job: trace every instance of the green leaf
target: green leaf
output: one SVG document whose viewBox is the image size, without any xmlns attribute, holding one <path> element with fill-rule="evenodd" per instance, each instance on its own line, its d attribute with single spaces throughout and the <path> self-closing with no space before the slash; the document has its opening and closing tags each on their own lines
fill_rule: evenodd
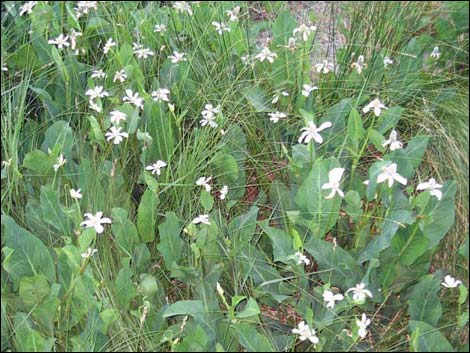
<svg viewBox="0 0 470 353">
<path fill-rule="evenodd" d="M 465 241 L 460 247 L 458 251 L 459 254 L 468 260 L 469 258 L 469 236 L 468 233 Z"/>
<path fill-rule="evenodd" d="M 252 206 L 248 212 L 248 213 L 233 218 L 228 227 L 228 231 L 229 237 L 235 241 L 240 244 L 245 244 L 251 241 L 256 229 L 256 222 L 259 209 L 257 206 Z"/>
<path fill-rule="evenodd" d="M 98 122 L 94 116 L 88 116 L 87 118 L 90 124 L 91 130 L 91 138 L 93 142 L 97 143 L 101 146 L 104 147 L 105 145 L 105 141 L 104 136 L 102 132 L 102 130 Z"/>
<path fill-rule="evenodd" d="M 242 311 L 238 312 L 235 317 L 242 319 L 242 318 L 246 318 L 258 315 L 261 313 L 258 305 L 255 299 L 251 298 L 250 298 Z"/>
<path fill-rule="evenodd" d="M 322 145 L 326 145 L 330 150 L 335 147 L 344 143 L 345 118 L 350 112 L 352 108 L 351 99 L 347 98 L 348 99 L 343 99 L 338 103 L 327 109 L 322 116 L 318 124 L 318 126 L 325 122 L 332 122 L 332 127 L 325 130 L 321 132 L 321 136 L 323 137 L 324 141 Z"/>
<path fill-rule="evenodd" d="M 359 221 L 363 212 L 362 205 L 362 201 L 358 192 L 354 190 L 350 190 L 344 195 L 344 200 L 347 204 L 343 207 L 346 212 L 351 218 L 356 225 Z"/>
<path fill-rule="evenodd" d="M 50 282 L 55 282 L 56 273 L 53 259 L 49 250 L 41 241 L 28 231 L 18 226 L 12 218 L 5 215 L 1 215 L 1 222 L 5 230 L 3 234 L 4 240 L 4 246 L 2 250 L 5 256 L 4 258 L 3 267 L 9 274 L 13 281 L 15 288 L 18 288 L 21 278 L 28 276 L 33 276 L 41 274 L 47 277 Z"/>
<path fill-rule="evenodd" d="M 347 138 L 348 144 L 347 142 L 348 147 L 353 155 L 357 156 L 359 152 L 359 144 L 364 136 L 365 131 L 363 127 L 362 117 L 354 107 L 349 115 L 347 126 Z"/>
<path fill-rule="evenodd" d="M 245 324 L 235 324 L 234 327 L 238 334 L 240 344 L 244 347 L 247 352 L 274 352 L 275 350 L 269 341 L 265 334 L 261 334 L 257 331 L 255 327 Z"/>
<path fill-rule="evenodd" d="M 419 283 L 415 285 L 408 301 L 409 307 L 409 312 L 411 320 L 423 321 L 431 325 L 436 325 L 442 314 L 441 303 L 438 295 L 437 294 L 440 288 L 440 278 L 432 274 L 423 277 Z"/>
<path fill-rule="evenodd" d="M 205 190 L 204 189 L 201 193 L 200 202 L 206 213 L 210 213 L 208 212 L 212 209 L 214 202 L 214 200 L 211 194 Z"/>
<path fill-rule="evenodd" d="M 69 220 L 64 211 L 63 207 L 60 203 L 60 197 L 59 192 L 53 189 L 51 185 L 41 187 L 40 201 L 42 216 L 44 221 L 46 222 L 62 234 L 60 235 L 71 235 L 71 225 Z"/>
<path fill-rule="evenodd" d="M 47 154 L 40 150 L 34 150 L 34 151 L 27 153 L 23 161 L 23 167 L 27 168 L 41 175 L 46 175 L 52 171 L 53 166 L 56 162 L 56 158 L 52 156 L 47 155 Z"/>
<path fill-rule="evenodd" d="M 46 131 L 43 144 L 42 143 L 41 149 L 46 152 L 49 148 L 52 150 L 58 143 L 61 147 L 61 153 L 64 154 L 65 158 L 70 161 L 72 160 L 72 149 L 76 144 L 74 138 L 73 131 L 69 124 L 65 121 L 59 120 L 49 127 Z"/>
<path fill-rule="evenodd" d="M 142 274 L 141 276 L 141 280 L 140 284 L 138 288 L 139 292 L 144 296 L 149 297 L 151 297 L 158 292 L 158 286 L 156 278 L 152 275 L 148 274 Z"/>
<path fill-rule="evenodd" d="M 127 258 L 122 260 L 122 267 L 118 273 L 116 278 L 114 287 L 115 291 L 115 296 L 117 300 L 118 304 L 127 309 L 129 308 L 130 303 L 132 299 L 138 295 L 137 291 L 134 285 L 132 280 L 133 272 L 129 266 L 129 259 Z"/>
<path fill-rule="evenodd" d="M 421 163 L 429 141 L 429 137 L 427 136 L 419 135 L 412 138 L 404 149 L 400 149 L 390 152 L 384 156 L 384 160 L 393 162 L 397 164 L 397 172 L 406 178 L 411 179 L 415 174 L 416 169 L 418 168 Z"/>
<path fill-rule="evenodd" d="M 51 352 L 56 338 L 51 338 L 47 339 L 42 336 L 38 331 L 33 329 L 27 314 L 20 312 L 16 312 L 14 319 L 15 345 L 16 351 L 25 352 Z"/>
<path fill-rule="evenodd" d="M 181 228 L 180 221 L 177 216 L 174 212 L 166 212 L 166 219 L 158 228 L 160 241 L 157 247 L 158 251 L 162 254 L 165 264 L 166 268 L 170 270 L 173 263 L 176 262 L 176 263 L 181 259 L 183 247 L 184 243 L 180 236 Z"/>
<path fill-rule="evenodd" d="M 322 238 L 334 225 L 338 219 L 341 202 L 341 198 L 337 195 L 331 199 L 324 198 L 328 195 L 328 190 L 322 190 L 322 185 L 329 181 L 328 174 L 332 168 L 339 167 L 339 163 L 334 157 L 327 159 L 317 159 L 311 171 L 300 187 L 295 197 L 295 201 L 301 211 L 307 213 L 308 216 L 309 228 L 317 238 Z"/>
<path fill-rule="evenodd" d="M 465 285 L 461 284 L 459 287 L 459 297 L 458 301 L 460 305 L 464 304 L 466 300 L 468 295 L 468 291 Z"/>
<path fill-rule="evenodd" d="M 26 310 L 31 310 L 36 304 L 40 304 L 50 293 L 50 287 L 47 278 L 43 275 L 35 275 L 37 276 L 26 277 L 22 277 L 19 288 L 19 294 L 28 309 Z"/>
<path fill-rule="evenodd" d="M 444 335 L 437 329 L 425 322 L 413 320 L 409 324 L 409 330 L 411 331 L 412 335 L 410 347 L 410 351 L 415 352 L 453 352 L 454 350 Z"/>
<path fill-rule="evenodd" d="M 131 256 L 136 246 L 139 242 L 139 238 L 136 227 L 128 218 L 128 214 L 127 210 L 120 208 L 113 208 L 111 212 L 111 216 L 113 220 L 111 228 L 117 244 L 125 251 L 127 256 Z"/>
<path fill-rule="evenodd" d="M 344 290 L 353 287 L 363 279 L 363 272 L 361 268 L 347 251 L 338 246 L 334 249 L 332 243 L 328 242 L 312 237 L 304 246 L 306 249 L 318 263 L 320 272 L 319 275 L 323 282 L 327 283 L 331 283 L 331 285 L 340 287 Z"/>
<path fill-rule="evenodd" d="M 165 318 L 173 316 L 182 315 L 189 315 L 195 317 L 199 317 L 205 314 L 203 303 L 199 300 L 182 300 L 176 302 L 168 307 L 164 312 L 162 316 Z"/>
<path fill-rule="evenodd" d="M 156 194 L 150 190 L 146 190 L 143 195 L 140 203 L 138 208 L 137 219 L 137 226 L 141 239 L 145 242 L 152 242 L 155 238 L 155 232 L 157 212 L 157 207 L 159 203 L 159 200 Z"/>
<path fill-rule="evenodd" d="M 397 235 L 392 239 L 391 245 L 397 255 L 400 254 L 400 258 L 398 259 L 403 265 L 411 266 L 419 257 L 425 253 L 428 247 L 429 242 L 422 232 L 416 230 L 414 234 L 407 229 L 402 231 L 398 231 Z"/>
<path fill-rule="evenodd" d="M 397 106 L 393 107 L 391 107 L 391 108 L 382 112 L 378 120 L 377 121 L 377 126 L 378 126 L 377 130 L 380 134 L 384 134 L 389 130 L 395 127 L 397 124 L 404 110 L 404 108 Z"/>
<path fill-rule="evenodd" d="M 447 233 L 453 225 L 455 217 L 455 204 L 456 182 L 445 182 L 442 189 L 442 197 L 440 201 L 433 197 L 431 199 L 424 211 L 423 210 L 424 219 L 420 221 L 419 226 L 424 235 L 428 238 L 429 242 L 428 249 L 431 249 L 437 246 L 441 240 Z"/>
<path fill-rule="evenodd" d="M 267 112 L 271 110 L 269 104 L 269 100 L 265 92 L 262 88 L 258 87 L 250 87 L 245 90 L 243 94 L 246 99 L 251 106 L 258 112 Z"/>
<path fill-rule="evenodd" d="M 294 254 L 295 252 L 292 239 L 286 232 L 280 229 L 269 227 L 269 220 L 265 220 L 258 222 L 264 233 L 266 233 L 270 239 L 272 244 L 274 261 L 287 263 L 289 262 L 288 257 Z"/>
</svg>

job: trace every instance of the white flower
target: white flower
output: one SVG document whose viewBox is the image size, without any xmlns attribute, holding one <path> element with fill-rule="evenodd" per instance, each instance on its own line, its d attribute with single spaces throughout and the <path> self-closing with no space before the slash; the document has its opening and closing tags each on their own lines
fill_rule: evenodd
<svg viewBox="0 0 470 353">
<path fill-rule="evenodd" d="M 384 140 L 382 143 L 383 148 L 384 147 L 388 145 L 390 145 L 390 150 L 393 151 L 399 149 L 401 149 L 403 146 L 402 142 L 398 141 L 397 138 L 397 132 L 394 130 L 392 130 L 390 134 L 390 136 L 388 140 Z"/>
<path fill-rule="evenodd" d="M 308 84 L 303 84 L 302 94 L 303 96 L 308 97 L 313 90 L 318 90 L 318 88 L 317 86 L 313 86 Z"/>
<path fill-rule="evenodd" d="M 60 154 L 57 159 L 57 163 L 53 165 L 53 168 L 55 172 L 57 172 L 59 168 L 65 165 L 66 161 L 66 160 L 63 155 L 64 154 Z"/>
<path fill-rule="evenodd" d="M 165 24 L 158 24 L 154 26 L 154 32 L 162 34 L 165 32 L 166 32 L 167 29 Z"/>
<path fill-rule="evenodd" d="M 127 114 L 123 112 L 116 110 L 114 110 L 110 112 L 110 119 L 111 123 L 115 125 L 119 125 L 121 121 L 126 121 L 127 117 Z"/>
<path fill-rule="evenodd" d="M 94 255 L 94 254 L 98 252 L 98 250 L 97 249 L 93 249 L 89 247 L 86 252 L 81 254 L 81 257 L 85 259 L 89 258 Z"/>
<path fill-rule="evenodd" d="M 77 18 L 80 18 L 82 15 L 87 14 L 88 14 L 90 9 L 97 9 L 97 1 L 79 1 L 77 2 L 77 6 L 74 10 L 76 11 Z"/>
<path fill-rule="evenodd" d="M 215 28 L 219 35 L 222 35 L 223 31 L 231 32 L 230 26 L 229 28 L 225 23 L 221 23 L 213 21 L 212 24 Z"/>
<path fill-rule="evenodd" d="M 439 47 L 435 46 L 433 50 L 430 55 L 432 58 L 439 59 L 439 58 L 441 54 L 439 50 Z"/>
<path fill-rule="evenodd" d="M 135 43 L 133 43 L 133 50 L 134 54 L 136 54 L 138 58 L 142 58 L 145 59 L 149 57 L 147 56 L 152 56 L 156 54 L 149 48 L 143 48 L 143 46 L 139 44 Z"/>
<path fill-rule="evenodd" d="M 82 35 L 82 33 L 80 32 L 78 32 L 73 29 L 72 29 L 70 34 L 70 38 L 71 44 L 70 46 L 72 50 L 75 50 L 76 48 L 76 41 L 77 37 L 81 37 Z"/>
<path fill-rule="evenodd" d="M 6 72 L 8 72 L 8 68 L 5 62 L 3 65 L 2 63 L 2 66 L 1 71 Z"/>
<path fill-rule="evenodd" d="M 92 98 L 89 102 L 89 105 L 90 109 L 97 111 L 99 113 L 101 113 L 102 109 L 101 106 L 96 103 L 95 103 L 93 99 Z"/>
<path fill-rule="evenodd" d="M 210 226 L 209 215 L 199 215 L 199 216 L 193 219 L 192 223 L 197 224 L 202 223 Z"/>
<path fill-rule="evenodd" d="M 373 297 L 372 293 L 369 290 L 365 289 L 365 285 L 364 283 L 360 283 L 355 286 L 357 287 L 350 288 L 345 292 L 347 293 L 351 291 L 353 292 L 353 299 L 357 301 L 361 301 L 366 299 L 366 296 L 369 296 L 371 298 Z"/>
<path fill-rule="evenodd" d="M 269 117 L 270 115 L 270 119 L 273 123 L 277 123 L 279 120 L 287 117 L 288 116 L 284 113 L 276 111 L 277 112 L 272 113 L 268 113 Z"/>
<path fill-rule="evenodd" d="M 160 88 L 155 91 L 154 90 L 151 94 L 155 101 L 160 102 L 158 101 L 162 101 L 169 102 L 169 97 L 168 97 L 170 93 L 169 89 L 165 88 Z"/>
<path fill-rule="evenodd" d="M 449 288 L 455 288 L 462 284 L 463 283 L 459 280 L 456 280 L 456 279 L 449 275 L 446 275 L 444 279 L 444 282 L 441 283 L 444 287 Z"/>
<path fill-rule="evenodd" d="M 308 26 L 304 24 L 301 24 L 301 25 L 293 30 L 293 34 L 294 36 L 298 33 L 300 33 L 304 42 L 308 40 L 309 35 L 313 32 L 317 30 L 317 27 L 315 26 Z"/>
<path fill-rule="evenodd" d="M 80 199 L 82 198 L 81 189 L 76 190 L 74 189 L 70 189 L 70 194 L 71 198 L 76 199 Z"/>
<path fill-rule="evenodd" d="M 113 82 L 119 81 L 119 82 L 123 83 L 127 78 L 128 77 L 124 69 L 123 69 L 119 71 L 116 71 L 113 79 Z"/>
<path fill-rule="evenodd" d="M 358 334 L 363 340 L 367 335 L 368 334 L 367 327 L 370 325 L 371 321 L 372 320 L 368 319 L 365 313 L 363 313 L 361 319 L 362 320 L 356 320 L 356 324 L 358 327 Z"/>
<path fill-rule="evenodd" d="M 101 225 L 107 223 L 108 225 L 112 223 L 111 219 L 106 217 L 102 218 L 103 213 L 102 212 L 98 212 L 94 215 L 90 213 L 86 213 L 83 215 L 89 219 L 86 220 L 79 224 L 88 228 L 89 228 L 93 227 L 98 234 L 100 234 L 104 231 L 104 227 Z"/>
<path fill-rule="evenodd" d="M 231 10 L 227 10 L 226 13 L 229 18 L 230 22 L 233 22 L 238 21 L 238 16 L 240 12 L 240 6 L 237 6 Z"/>
<path fill-rule="evenodd" d="M 426 182 L 418 184 L 417 189 L 415 189 L 419 191 L 422 190 L 429 190 L 431 195 L 436 197 L 440 201 L 442 197 L 442 192 L 440 189 L 444 186 L 442 185 L 437 183 L 435 179 L 431 178 L 428 182 Z"/>
<path fill-rule="evenodd" d="M 106 73 L 101 69 L 97 70 L 94 70 L 92 73 L 91 78 L 97 78 L 101 79 L 106 77 Z"/>
<path fill-rule="evenodd" d="M 384 62 L 384 67 L 386 68 L 389 66 L 387 65 L 392 65 L 394 61 L 387 56 L 385 58 L 384 56 L 383 64 Z"/>
<path fill-rule="evenodd" d="M 335 304 L 335 301 L 340 301 L 344 299 L 344 296 L 341 294 L 335 294 L 332 292 L 328 290 L 325 290 L 322 296 L 323 296 L 324 301 L 327 302 L 326 307 L 329 308 L 333 309 Z"/>
<path fill-rule="evenodd" d="M 187 61 L 187 59 L 185 57 L 185 53 L 180 53 L 174 50 L 173 55 L 168 56 L 172 63 L 178 63 L 182 61 Z"/>
<path fill-rule="evenodd" d="M 358 74 L 361 74 L 363 69 L 367 68 L 367 64 L 365 63 L 364 62 L 364 57 L 363 55 L 359 55 L 357 62 L 355 62 L 351 64 L 351 68 L 356 69 Z"/>
<path fill-rule="evenodd" d="M 161 168 L 163 168 L 167 166 L 167 163 L 161 160 L 157 160 L 157 162 L 147 166 L 145 169 L 151 171 L 152 174 L 155 174 L 160 175 L 161 173 Z"/>
<path fill-rule="evenodd" d="M 218 114 L 220 111 L 220 107 L 219 105 L 215 107 L 214 108 L 212 104 L 206 104 L 204 109 L 201 113 L 203 117 L 204 118 L 200 120 L 200 122 L 203 127 L 207 125 L 208 125 L 213 128 L 216 128 L 218 125 L 216 121 L 215 120 L 215 114 Z"/>
<path fill-rule="evenodd" d="M 315 345 L 319 343 L 319 340 L 314 329 L 310 329 L 308 325 L 303 321 L 302 321 L 298 324 L 298 328 L 292 329 L 292 333 L 300 335 L 299 339 L 304 342 L 307 338 L 308 339 Z"/>
<path fill-rule="evenodd" d="M 212 177 L 201 177 L 196 181 L 196 185 L 200 186 L 204 186 L 205 190 L 208 192 L 212 191 L 211 190 L 211 185 L 209 183 L 212 178 Z"/>
<path fill-rule="evenodd" d="M 227 185 L 223 185 L 222 189 L 218 192 L 220 192 L 219 197 L 222 201 L 223 200 L 225 199 L 228 192 L 228 187 Z"/>
<path fill-rule="evenodd" d="M 176 11 L 177 12 L 186 12 L 190 15 L 192 16 L 193 13 L 191 8 L 189 4 L 188 5 L 186 1 L 176 1 L 173 6 L 173 7 Z"/>
<path fill-rule="evenodd" d="M 330 71 L 334 71 L 334 67 L 333 63 L 329 63 L 328 60 L 323 60 L 323 63 L 315 64 L 315 66 L 317 73 L 322 73 L 326 74 L 330 72 Z"/>
<path fill-rule="evenodd" d="M 24 4 L 24 5 L 20 7 L 20 11 L 19 15 L 22 16 L 26 13 L 29 14 L 33 13 L 32 12 L 32 10 L 37 3 L 37 1 L 28 1 L 28 2 Z"/>
<path fill-rule="evenodd" d="M 70 45 L 69 41 L 68 43 L 69 37 L 67 36 L 65 36 L 61 33 L 56 39 L 52 39 L 48 40 L 48 43 L 51 44 L 55 45 L 60 49 L 62 49 L 64 47 L 69 47 Z"/>
<path fill-rule="evenodd" d="M 103 86 L 97 86 L 95 87 L 87 90 L 85 94 L 90 97 L 91 101 L 92 100 L 96 98 L 103 98 L 109 96 L 109 95 L 110 94 L 105 91 Z"/>
<path fill-rule="evenodd" d="M 277 56 L 277 54 L 270 51 L 271 50 L 267 47 L 266 47 L 262 49 L 260 53 L 258 53 L 255 57 L 255 59 L 257 59 L 261 62 L 263 62 L 265 60 L 269 61 L 269 63 L 273 63 L 274 60 Z"/>
<path fill-rule="evenodd" d="M 315 124 L 313 122 L 309 121 L 308 123 L 308 127 L 305 127 L 300 130 L 304 131 L 301 135 L 298 141 L 300 143 L 304 143 L 308 144 L 312 139 L 318 143 L 322 143 L 323 139 L 319 133 L 323 130 L 332 126 L 332 122 L 326 122 L 322 124 L 317 128 Z"/>
<path fill-rule="evenodd" d="M 12 158 L 7 159 L 9 160 L 5 160 L 1 162 L 2 165 L 7 168 L 11 166 L 12 162 Z"/>
<path fill-rule="evenodd" d="M 333 198 L 336 193 L 341 197 L 344 197 L 344 194 L 342 190 L 340 190 L 340 181 L 343 174 L 345 170 L 344 168 L 333 168 L 333 169 L 329 171 L 329 182 L 322 185 L 321 189 L 332 189 L 331 193 L 327 196 L 324 198 L 329 199 Z"/>
<path fill-rule="evenodd" d="M 103 53 L 106 54 L 109 52 L 112 47 L 116 46 L 116 42 L 113 41 L 113 38 L 109 38 L 105 44 L 103 48 Z"/>
<path fill-rule="evenodd" d="M 397 173 L 397 164 L 393 163 L 391 165 L 382 167 L 382 173 L 378 175 L 377 180 L 377 184 L 382 183 L 387 180 L 389 185 L 387 186 L 392 187 L 393 184 L 395 180 L 400 183 L 404 185 L 408 184 L 407 183 L 407 179 Z"/>
<path fill-rule="evenodd" d="M 308 266 L 310 263 L 310 261 L 306 256 L 299 252 L 297 252 L 294 254 L 298 259 L 297 264 L 299 265 L 303 263 Z"/>
<path fill-rule="evenodd" d="M 288 92 L 284 90 L 280 91 L 276 91 L 276 92 L 273 96 L 271 103 L 273 104 L 277 103 L 281 95 L 286 97 L 289 96 Z"/>
<path fill-rule="evenodd" d="M 388 108 L 377 98 L 373 100 L 363 108 L 363 112 L 366 113 L 368 113 L 372 108 L 374 111 L 375 116 L 379 117 L 381 113 L 381 109 L 383 109 L 387 110 Z"/>
<path fill-rule="evenodd" d="M 114 144 L 116 145 L 122 142 L 124 138 L 128 138 L 128 133 L 124 132 L 121 132 L 122 127 L 120 127 L 112 126 L 110 129 L 105 135 L 107 137 L 107 141 L 114 140 L 113 143 Z"/>
<path fill-rule="evenodd" d="M 135 93 L 130 89 L 126 89 L 125 92 L 126 92 L 126 96 L 121 99 L 125 102 L 128 102 L 136 106 L 137 107 L 142 109 L 143 107 L 144 99 L 139 96 L 138 92 L 135 92 Z"/>
</svg>

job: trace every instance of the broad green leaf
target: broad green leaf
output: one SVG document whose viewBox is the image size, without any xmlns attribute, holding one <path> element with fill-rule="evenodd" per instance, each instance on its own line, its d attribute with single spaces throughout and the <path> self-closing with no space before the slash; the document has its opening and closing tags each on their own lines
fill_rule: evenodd
<svg viewBox="0 0 470 353">
<path fill-rule="evenodd" d="M 363 212 L 362 205 L 362 201 L 360 197 L 358 192 L 354 190 L 350 190 L 344 195 L 344 200 L 346 204 L 344 207 L 344 209 L 346 212 L 351 218 L 356 225 L 359 221 Z"/>
<path fill-rule="evenodd" d="M 296 252 L 293 247 L 293 241 L 289 234 L 282 230 L 277 228 L 269 227 L 269 220 L 265 220 L 258 222 L 264 233 L 266 233 L 270 239 L 272 244 L 273 250 L 273 257 L 275 262 L 282 262 L 286 263 L 289 262 L 288 257 L 292 255 Z"/>
<path fill-rule="evenodd" d="M 344 131 L 346 127 L 345 120 L 346 116 L 350 113 L 352 107 L 351 104 L 351 99 L 347 98 L 348 99 L 343 99 L 338 103 L 332 106 L 325 111 L 318 123 L 318 126 L 325 122 L 331 122 L 333 127 L 328 128 L 321 132 L 324 141 L 321 146 L 325 145 L 330 151 L 333 147 L 338 146 L 344 143 Z"/>
<path fill-rule="evenodd" d="M 18 311 L 15 315 L 14 319 L 15 345 L 16 351 L 25 352 L 47 352 L 52 351 L 53 346 L 56 338 L 51 338 L 45 339 L 37 330 L 33 329 L 27 314 Z"/>
<path fill-rule="evenodd" d="M 165 218 L 165 222 L 159 225 L 158 229 L 159 233 L 159 243 L 157 247 L 159 251 L 162 255 L 167 269 L 171 269 L 172 264 L 175 262 L 177 263 L 182 257 L 182 252 L 184 243 L 180 236 L 181 228 L 180 221 L 177 216 L 174 212 L 167 212 Z"/>
<path fill-rule="evenodd" d="M 53 166 L 56 162 L 56 158 L 47 154 L 40 150 L 34 150 L 34 151 L 27 153 L 23 161 L 23 167 L 27 168 L 34 172 L 38 173 L 40 175 L 46 175 L 53 171 Z"/>
<path fill-rule="evenodd" d="M 308 218 L 309 228 L 317 238 L 323 238 L 326 233 L 334 226 L 339 216 L 341 198 L 337 195 L 331 199 L 325 199 L 329 192 L 328 190 L 323 190 L 322 186 L 329 181 L 328 174 L 332 168 L 339 167 L 339 163 L 334 157 L 327 159 L 317 159 L 311 171 L 297 192 L 295 197 L 295 201 L 301 212 L 305 213 Z"/>
<path fill-rule="evenodd" d="M 128 214 L 127 210 L 120 208 L 113 208 L 111 212 L 111 216 L 113 221 L 111 228 L 117 244 L 126 252 L 127 256 L 131 256 L 133 252 L 135 247 L 139 242 L 139 238 L 136 227 L 128 218 Z"/>
<path fill-rule="evenodd" d="M 91 130 L 91 135 L 92 141 L 97 143 L 101 146 L 104 147 L 105 145 L 105 141 L 103 133 L 101 128 L 98 122 L 94 116 L 88 116 L 87 118 L 90 124 Z"/>
<path fill-rule="evenodd" d="M 200 316 L 205 314 L 203 303 L 199 300 L 182 300 L 176 302 L 172 304 L 164 311 L 163 316 L 165 318 L 180 315 L 189 315 L 195 317 Z"/>
<path fill-rule="evenodd" d="M 238 171 L 238 166 L 235 157 L 228 153 L 223 153 L 219 154 L 215 157 L 213 162 L 214 166 L 214 173 L 220 178 L 222 183 L 231 187 L 237 187 Z"/>
<path fill-rule="evenodd" d="M 460 255 L 468 260 L 469 258 L 469 236 L 468 233 L 465 241 L 460 247 L 458 252 Z"/>
<path fill-rule="evenodd" d="M 423 321 L 431 325 L 436 325 L 442 314 L 441 304 L 437 292 L 440 290 L 441 282 L 439 277 L 432 274 L 423 277 L 419 283 L 415 285 L 413 290 L 408 300 L 410 317 L 412 320 Z"/>
<path fill-rule="evenodd" d="M 348 140 L 347 145 L 350 150 L 354 156 L 357 156 L 359 152 L 359 144 L 364 136 L 365 131 L 363 127 L 362 117 L 354 107 L 350 112 L 347 124 L 347 138 Z"/>
<path fill-rule="evenodd" d="M 158 292 L 158 286 L 156 278 L 152 275 L 148 274 L 143 274 L 140 276 L 141 281 L 139 286 L 138 289 L 140 293 L 144 296 L 149 297 L 151 297 Z"/>
<path fill-rule="evenodd" d="M 465 285 L 461 284 L 460 286 L 459 284 L 459 297 L 458 302 L 461 306 L 462 305 L 464 304 L 466 300 L 468 295 L 468 291 Z"/>
<path fill-rule="evenodd" d="M 422 255 L 426 252 L 429 242 L 422 232 L 417 229 L 412 232 L 407 229 L 401 231 L 399 230 L 392 240 L 391 245 L 396 255 L 397 256 L 401 256 L 397 259 L 404 265 L 410 266 Z"/>
<path fill-rule="evenodd" d="M 56 273 L 53 259 L 49 250 L 41 241 L 28 231 L 18 226 L 12 218 L 5 215 L 1 215 L 1 222 L 4 227 L 5 233 L 3 233 L 4 241 L 4 247 L 2 250 L 4 254 L 3 268 L 8 272 L 13 281 L 15 288 L 18 288 L 21 278 L 28 276 L 33 276 L 41 274 L 47 277 L 50 282 L 55 282 Z"/>
<path fill-rule="evenodd" d="M 415 320 L 411 320 L 409 324 L 409 329 L 411 332 L 411 337 L 410 352 L 453 352 L 454 350 L 446 338 L 439 330 L 439 329 L 432 326 L 425 322 Z"/>
<path fill-rule="evenodd" d="M 201 195 L 200 199 L 201 205 L 204 209 L 205 211 L 205 213 L 210 213 L 208 212 L 212 209 L 214 202 L 214 200 L 211 194 L 205 190 L 204 189 L 201 193 Z"/>
<path fill-rule="evenodd" d="M 60 197 L 59 192 L 53 189 L 51 185 L 41 187 L 40 202 L 43 220 L 53 227 L 63 235 L 70 235 L 71 231 L 70 232 L 71 227 L 70 222 L 65 212 L 63 207 L 60 203 Z"/>
<path fill-rule="evenodd" d="M 418 168 L 421 163 L 429 141 L 429 137 L 427 136 L 419 135 L 412 138 L 404 149 L 400 149 L 390 152 L 384 156 L 384 160 L 390 161 L 397 164 L 397 172 L 401 175 L 410 180 L 415 174 L 416 169 Z"/>
<path fill-rule="evenodd" d="M 388 131 L 396 126 L 404 110 L 404 108 L 397 106 L 396 106 L 383 111 L 377 121 L 377 125 L 375 126 L 378 126 L 377 130 L 380 134 L 384 134 L 388 132 Z"/>
<path fill-rule="evenodd" d="M 19 294 L 29 311 L 35 306 L 33 305 L 39 304 L 49 295 L 50 291 L 50 287 L 47 278 L 43 275 L 35 275 L 37 276 L 26 277 L 22 277 L 19 288 Z"/>
<path fill-rule="evenodd" d="M 68 123 L 64 121 L 60 120 L 57 121 L 47 129 L 45 134 L 44 141 L 41 147 L 42 151 L 47 152 L 49 148 L 52 150 L 58 143 L 62 147 L 61 152 L 67 160 L 72 161 L 72 148 L 76 145 L 72 129 Z"/>
<path fill-rule="evenodd" d="M 267 96 L 265 91 L 262 88 L 258 87 L 252 87 L 245 89 L 243 94 L 246 99 L 247 99 L 249 104 L 258 112 L 268 112 L 270 111 L 269 100 Z"/>
<path fill-rule="evenodd" d="M 155 232 L 157 212 L 157 207 L 159 203 L 159 199 L 155 193 L 148 189 L 144 193 L 142 197 L 138 208 L 137 219 L 137 226 L 141 239 L 145 242 L 152 242 L 155 238 Z"/>
<path fill-rule="evenodd" d="M 333 243 L 328 242 L 318 239 L 315 237 L 311 237 L 309 241 L 305 243 L 304 247 L 312 256 L 319 266 L 320 273 L 319 274 L 323 282 L 327 283 L 331 283 L 331 285 L 340 287 L 344 290 L 355 286 L 363 277 L 363 272 L 361 268 L 347 251 L 339 247 L 333 248 Z"/>
<path fill-rule="evenodd" d="M 414 220 L 412 214 L 408 209 L 408 201 L 401 191 L 396 190 L 393 197 L 392 202 L 389 206 L 381 225 L 380 226 L 382 230 L 379 236 L 374 237 L 367 245 L 365 250 L 359 255 L 358 262 L 362 263 L 375 257 L 383 250 L 389 247 L 393 237 L 396 233 L 399 227 L 405 228 L 408 224 L 412 224 Z"/>
<path fill-rule="evenodd" d="M 134 285 L 132 280 L 133 272 L 130 268 L 128 259 L 123 259 L 122 263 L 122 267 L 118 273 L 116 278 L 114 287 L 116 300 L 122 308 L 128 309 L 131 301 L 134 297 L 138 295 L 137 291 Z"/>
<path fill-rule="evenodd" d="M 247 352 L 274 352 L 275 350 L 269 341 L 265 334 L 262 334 L 257 331 L 255 327 L 245 324 L 235 324 L 234 327 L 238 334 L 240 344 L 244 347 Z"/>
<path fill-rule="evenodd" d="M 455 204 L 456 182 L 445 182 L 442 189 L 442 197 L 440 201 L 433 196 L 424 211 L 421 213 L 424 215 L 424 219 L 420 221 L 419 226 L 421 230 L 428 240 L 429 240 L 428 249 L 431 249 L 437 246 L 441 240 L 447 233 L 453 225 L 455 217 Z"/>
<path fill-rule="evenodd" d="M 245 306 L 242 311 L 238 312 L 235 317 L 242 319 L 242 318 L 246 318 L 258 315 L 261 313 L 258 305 L 255 299 L 251 298 L 247 301 L 247 302 Z"/>
<path fill-rule="evenodd" d="M 252 206 L 248 212 L 248 213 L 233 218 L 228 227 L 228 231 L 229 237 L 241 245 L 250 242 L 252 238 L 255 233 L 256 227 L 256 222 L 258 214 L 259 208 L 256 206 Z"/>
</svg>

